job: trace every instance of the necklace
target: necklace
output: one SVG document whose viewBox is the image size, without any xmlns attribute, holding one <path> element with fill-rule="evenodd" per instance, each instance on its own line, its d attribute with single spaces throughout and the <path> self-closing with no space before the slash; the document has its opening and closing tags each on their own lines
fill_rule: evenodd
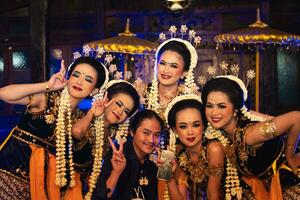
<svg viewBox="0 0 300 200">
<path fill-rule="evenodd" d="M 148 185 L 149 181 L 147 177 L 145 175 L 144 177 L 143 170 L 141 170 L 139 181 L 139 185 L 141 186 L 146 185 Z"/>
</svg>

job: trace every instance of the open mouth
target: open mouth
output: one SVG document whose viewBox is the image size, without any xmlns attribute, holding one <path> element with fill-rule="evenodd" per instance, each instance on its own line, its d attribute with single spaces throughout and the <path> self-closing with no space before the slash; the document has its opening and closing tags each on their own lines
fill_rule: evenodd
<svg viewBox="0 0 300 200">
<path fill-rule="evenodd" d="M 81 88 L 77 86 L 73 86 L 73 89 L 77 91 L 82 91 L 82 88 Z"/>
<path fill-rule="evenodd" d="M 186 139 L 190 142 L 192 142 L 197 138 L 193 137 L 192 138 L 188 138 Z"/>
<path fill-rule="evenodd" d="M 170 79 L 172 77 L 169 75 L 161 74 L 162 79 Z"/>
</svg>

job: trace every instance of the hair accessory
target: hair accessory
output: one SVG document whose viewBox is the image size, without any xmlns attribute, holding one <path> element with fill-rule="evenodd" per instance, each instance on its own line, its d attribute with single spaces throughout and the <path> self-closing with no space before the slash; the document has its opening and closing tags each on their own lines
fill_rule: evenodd
<svg viewBox="0 0 300 200">
<path fill-rule="evenodd" d="M 248 96 L 248 92 L 246 87 L 243 81 L 237 77 L 232 75 L 226 75 L 222 76 L 218 76 L 215 78 L 226 78 L 231 80 L 237 83 L 243 92 L 243 99 L 244 103 L 242 108 L 240 110 L 243 115 L 252 121 L 266 121 L 266 119 L 267 118 L 256 115 L 250 113 L 245 105 L 245 101 L 247 100 Z"/>
<path fill-rule="evenodd" d="M 165 114 L 166 123 L 168 124 L 168 116 L 170 111 L 176 103 L 177 103 L 184 100 L 195 100 L 200 102 L 201 103 L 202 103 L 201 98 L 199 96 L 192 94 L 186 94 L 184 95 L 178 96 L 173 99 L 168 105 L 166 109 L 164 114 Z M 176 142 L 177 134 L 171 129 L 170 128 L 170 132 L 169 149 L 171 151 L 176 152 Z"/>
</svg>

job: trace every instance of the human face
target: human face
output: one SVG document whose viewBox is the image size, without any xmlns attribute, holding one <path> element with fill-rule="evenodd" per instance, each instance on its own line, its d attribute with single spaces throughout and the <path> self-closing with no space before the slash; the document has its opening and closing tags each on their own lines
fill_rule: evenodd
<svg viewBox="0 0 300 200">
<path fill-rule="evenodd" d="M 90 95 L 90 94 L 93 90 L 97 82 L 97 72 L 93 67 L 88 64 L 82 63 L 83 64 L 78 64 L 74 69 L 68 81 L 67 85 L 70 96 L 76 99 L 82 99 Z"/>
<path fill-rule="evenodd" d="M 214 128 L 219 129 L 223 129 L 228 132 L 232 132 L 233 131 L 235 127 L 234 108 L 233 104 L 230 102 L 228 97 L 225 93 L 218 91 L 213 91 L 208 94 L 206 107 L 205 108 L 205 113 L 208 121 Z"/>
<path fill-rule="evenodd" d="M 176 118 L 175 132 L 177 133 L 180 140 L 186 147 L 187 149 L 196 150 L 201 146 L 201 144 L 203 133 L 204 128 L 202 120 L 201 113 L 195 108 L 186 108 L 176 113 L 175 120 Z"/>
<path fill-rule="evenodd" d="M 118 93 L 113 96 L 113 102 L 106 108 L 104 112 L 105 120 L 108 126 L 109 125 L 114 124 L 118 124 L 124 121 L 127 117 L 129 113 L 130 113 L 134 106 L 134 102 L 132 98 L 128 94 L 122 93 Z"/>
<path fill-rule="evenodd" d="M 160 58 L 158 62 L 158 79 L 160 83 L 161 84 L 167 86 L 177 85 L 180 78 L 183 75 L 184 71 L 184 60 L 182 56 L 176 52 L 169 50 L 167 50 L 162 53 Z"/>
<path fill-rule="evenodd" d="M 161 129 L 160 124 L 156 119 L 152 118 L 148 119 L 144 119 L 136 130 L 135 133 L 131 133 L 133 134 L 133 145 L 139 159 L 143 158 L 148 154 L 152 153 L 155 147 L 158 145 L 160 136 Z"/>
</svg>

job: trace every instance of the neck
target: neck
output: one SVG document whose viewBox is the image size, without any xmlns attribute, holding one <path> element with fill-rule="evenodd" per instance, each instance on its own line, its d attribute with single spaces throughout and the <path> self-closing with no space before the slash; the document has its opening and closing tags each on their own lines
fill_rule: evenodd
<svg viewBox="0 0 300 200">
<path fill-rule="evenodd" d="M 192 154 L 197 153 L 199 153 L 202 147 L 202 145 L 200 141 L 198 144 L 192 147 L 187 147 L 186 150 Z"/>
<path fill-rule="evenodd" d="M 80 99 L 72 98 L 70 95 L 70 100 L 71 110 L 74 110 L 82 99 Z"/>
<path fill-rule="evenodd" d="M 198 162 L 199 156 L 199 155 L 201 151 L 202 146 L 200 142 L 199 144 L 194 146 L 194 147 L 187 148 L 187 152 L 188 152 L 192 161 L 193 164 L 194 162 L 194 164 Z"/>
<path fill-rule="evenodd" d="M 169 91 L 177 91 L 178 85 L 179 84 L 169 85 L 165 85 L 159 84 L 158 89 L 159 87 L 159 92 L 164 92 L 168 90 Z"/>
<path fill-rule="evenodd" d="M 237 126 L 237 119 L 235 118 L 233 118 L 231 122 L 225 127 L 222 129 L 225 131 L 229 134 L 234 134 L 235 131 Z"/>
</svg>

